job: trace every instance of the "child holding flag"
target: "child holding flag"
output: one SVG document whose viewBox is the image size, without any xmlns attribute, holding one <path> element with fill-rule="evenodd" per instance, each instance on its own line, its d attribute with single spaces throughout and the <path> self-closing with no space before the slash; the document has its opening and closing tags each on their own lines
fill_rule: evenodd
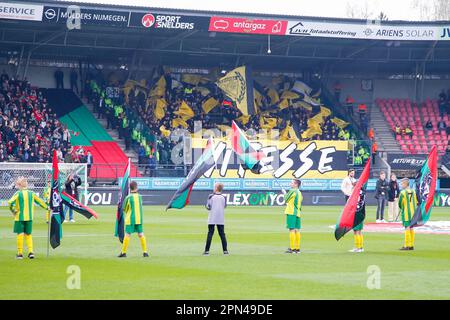
<svg viewBox="0 0 450 320">
<path fill-rule="evenodd" d="M 45 188 L 43 194 L 43 199 L 45 202 L 45 203 L 49 204 L 51 192 L 51 188 L 50 186 L 51 182 L 49 182 L 48 185 L 49 186 Z M 49 206 L 46 212 L 46 223 L 49 223 L 50 213 L 51 210 Z"/>
<path fill-rule="evenodd" d="M 28 258 L 34 259 L 32 235 L 32 225 L 34 213 L 34 203 L 36 203 L 46 210 L 48 205 L 33 192 L 28 190 L 28 184 L 27 179 L 23 177 L 19 177 L 16 182 L 16 187 L 19 189 L 8 202 L 9 208 L 13 214 L 15 219 L 14 226 L 14 231 L 17 235 L 17 252 L 16 259 L 23 259 L 23 244 L 24 236 L 28 250 Z"/>
<path fill-rule="evenodd" d="M 353 226 L 354 238 L 354 248 L 348 251 L 351 252 L 356 253 L 360 253 L 364 252 L 363 244 L 364 244 L 362 231 L 364 226 L 364 219 L 359 223 L 359 224 L 354 227 Z M 365 217 L 365 190 L 361 188 L 359 198 L 358 200 L 357 209 L 363 217 Z"/>
<path fill-rule="evenodd" d="M 126 257 L 126 254 L 130 239 L 131 234 L 137 232 L 140 240 L 141 245 L 143 253 L 143 257 L 149 257 L 147 250 L 146 238 L 143 232 L 143 217 L 142 200 L 142 196 L 138 192 L 137 184 L 134 180 L 130 184 L 130 193 L 125 199 L 123 203 L 124 212 L 125 216 L 125 236 L 124 236 L 122 249 L 120 255 L 117 257 L 122 258 Z"/>
<path fill-rule="evenodd" d="M 218 232 L 221 239 L 222 246 L 223 252 L 227 256 L 229 253 L 227 247 L 227 241 L 226 236 L 224 230 L 224 225 L 225 221 L 224 217 L 225 213 L 224 213 L 226 206 L 226 199 L 222 192 L 224 187 L 222 183 L 216 183 L 214 189 L 214 193 L 209 195 L 207 200 L 206 207 L 208 211 L 208 233 L 205 248 L 203 255 L 208 256 L 212 240 L 214 233 L 215 226 L 217 226 Z"/>
<path fill-rule="evenodd" d="M 300 253 L 300 244 L 301 236 L 300 232 L 301 226 L 301 222 L 300 213 L 301 215 L 302 194 L 300 190 L 301 181 L 297 179 L 293 179 L 291 182 L 291 189 L 286 193 L 285 198 L 286 208 L 284 212 L 286 215 L 286 226 L 289 230 L 290 246 L 286 252 L 289 254 L 296 253 L 296 254 Z"/>
<path fill-rule="evenodd" d="M 399 208 L 401 212 L 402 222 L 405 229 L 405 245 L 399 249 L 405 251 L 410 250 L 414 250 L 414 229 L 410 227 L 411 220 L 413 217 L 416 208 L 418 204 L 417 196 L 415 191 L 409 187 L 409 179 L 404 177 L 401 181 L 402 192 L 400 192 L 399 201 Z"/>
</svg>

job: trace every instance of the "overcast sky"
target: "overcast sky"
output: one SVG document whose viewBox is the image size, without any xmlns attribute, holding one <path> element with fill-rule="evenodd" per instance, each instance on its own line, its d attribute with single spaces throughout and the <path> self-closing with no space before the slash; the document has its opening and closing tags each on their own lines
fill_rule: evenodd
<svg viewBox="0 0 450 320">
<path fill-rule="evenodd" d="M 348 5 L 355 7 L 359 7 L 359 11 L 365 11 L 365 6 L 372 13 L 371 18 L 375 18 L 381 10 L 388 16 L 389 20 L 421 20 L 419 10 L 413 8 L 413 3 L 422 0 L 207 0 L 197 1 L 175 0 L 74 0 L 78 2 L 102 4 L 117 4 L 135 6 L 185 9 L 191 9 L 211 11 L 220 11 L 250 13 L 259 13 L 287 15 L 315 16 L 332 17 L 348 17 L 347 12 Z"/>
</svg>

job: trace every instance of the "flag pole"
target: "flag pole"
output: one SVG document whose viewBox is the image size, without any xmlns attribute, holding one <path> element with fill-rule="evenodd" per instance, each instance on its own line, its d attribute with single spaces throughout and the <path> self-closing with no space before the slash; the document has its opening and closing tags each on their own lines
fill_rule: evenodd
<svg viewBox="0 0 450 320">
<path fill-rule="evenodd" d="M 128 167 L 130 171 L 130 175 L 129 179 L 131 180 L 131 158 L 128 158 Z M 128 195 L 130 192 L 130 183 L 127 184 L 128 190 Z"/>
<path fill-rule="evenodd" d="M 51 212 L 50 211 L 48 224 L 47 241 L 47 259 L 49 256 L 49 252 L 50 252 L 49 248 L 50 240 L 50 232 L 52 217 L 53 213 Z"/>
</svg>

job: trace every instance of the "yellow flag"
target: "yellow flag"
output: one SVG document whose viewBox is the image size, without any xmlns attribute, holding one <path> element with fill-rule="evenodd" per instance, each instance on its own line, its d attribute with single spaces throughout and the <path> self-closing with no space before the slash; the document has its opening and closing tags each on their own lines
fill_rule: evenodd
<svg viewBox="0 0 450 320">
<path fill-rule="evenodd" d="M 254 97 L 255 103 L 255 107 L 256 105 L 259 109 L 262 105 L 262 98 L 263 98 L 261 94 L 260 94 L 258 90 L 254 89 L 253 90 Z"/>
<path fill-rule="evenodd" d="M 276 90 L 275 90 L 271 88 L 271 89 L 268 90 L 267 94 L 270 99 L 270 104 L 272 105 L 278 103 L 280 100 L 280 98 Z"/>
<path fill-rule="evenodd" d="M 281 99 L 298 99 L 300 97 L 297 93 L 290 91 L 284 91 L 281 96 Z"/>
<path fill-rule="evenodd" d="M 183 128 L 187 129 L 188 127 L 188 125 L 185 120 L 184 120 L 180 118 L 177 118 L 173 119 L 171 123 L 172 127 L 173 128 L 177 128 L 181 125 Z"/>
<path fill-rule="evenodd" d="M 320 135 L 322 134 L 322 130 L 320 126 L 320 125 L 323 121 L 323 118 L 321 117 L 317 117 L 317 114 L 315 117 L 308 119 L 308 129 L 303 132 L 302 134 L 302 138 L 311 138 L 316 135 Z"/>
<path fill-rule="evenodd" d="M 185 121 L 191 119 L 195 115 L 193 111 L 185 101 L 182 101 L 182 103 L 178 110 L 173 113 L 177 115 L 178 115 Z"/>
<path fill-rule="evenodd" d="M 321 113 L 323 117 L 327 117 L 327 116 L 331 115 L 331 110 L 328 108 L 321 106 L 320 109 L 320 113 Z"/>
<path fill-rule="evenodd" d="M 155 87 L 151 90 L 150 95 L 151 96 L 156 96 L 163 97 L 165 94 L 166 86 L 167 84 L 164 76 L 161 76 L 160 78 L 155 85 Z"/>
<path fill-rule="evenodd" d="M 280 103 L 278 105 L 280 109 L 281 110 L 282 110 L 289 107 L 289 103 L 288 99 L 282 99 Z"/>
<path fill-rule="evenodd" d="M 254 92 L 253 87 L 253 83 L 251 73 L 249 69 L 245 66 L 241 66 L 229 72 L 224 76 L 217 80 L 216 84 L 224 93 L 236 103 L 237 108 L 241 111 L 243 115 L 252 115 L 258 113 L 258 110 L 254 100 L 253 94 Z"/>
<path fill-rule="evenodd" d="M 244 125 L 246 125 L 248 122 L 250 118 L 250 116 L 248 115 L 243 115 L 239 117 L 236 120 Z"/>
<path fill-rule="evenodd" d="M 211 110 L 217 106 L 219 102 L 215 99 L 212 97 L 203 102 L 202 107 L 204 111 L 206 114 L 210 112 Z"/>
<path fill-rule="evenodd" d="M 163 99 L 158 99 L 154 110 L 154 114 L 155 118 L 159 120 L 163 118 L 164 117 L 166 112 L 165 112 L 167 104 L 167 102 Z"/>
<path fill-rule="evenodd" d="M 341 119 L 334 117 L 331 121 L 336 124 L 339 128 L 344 129 L 347 125 L 348 127 L 349 123 Z"/>
<path fill-rule="evenodd" d="M 260 119 L 260 125 L 262 129 L 273 129 L 277 124 L 277 119 L 275 118 L 269 118 L 261 116 Z"/>
<path fill-rule="evenodd" d="M 169 137 L 171 132 L 170 130 L 166 129 L 164 125 L 161 125 L 159 129 L 160 129 L 161 133 L 164 137 Z"/>
<path fill-rule="evenodd" d="M 217 125 L 217 127 L 220 131 L 221 129 L 221 132 L 229 132 L 231 129 L 231 127 L 227 125 Z"/>
</svg>

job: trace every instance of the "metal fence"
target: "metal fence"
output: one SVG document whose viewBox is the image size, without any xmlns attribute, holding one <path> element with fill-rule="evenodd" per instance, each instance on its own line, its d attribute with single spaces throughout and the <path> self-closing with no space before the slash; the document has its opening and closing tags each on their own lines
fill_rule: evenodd
<svg viewBox="0 0 450 320">
<path fill-rule="evenodd" d="M 141 176 L 148 177 L 185 177 L 191 166 L 183 165 L 163 165 L 157 164 L 156 166 L 144 165 L 132 165 L 130 171 L 131 177 L 137 177 Z M 116 180 L 122 177 L 126 167 L 125 163 L 116 164 L 106 163 L 96 163 L 89 167 L 88 168 L 88 177 L 92 180 Z"/>
</svg>

